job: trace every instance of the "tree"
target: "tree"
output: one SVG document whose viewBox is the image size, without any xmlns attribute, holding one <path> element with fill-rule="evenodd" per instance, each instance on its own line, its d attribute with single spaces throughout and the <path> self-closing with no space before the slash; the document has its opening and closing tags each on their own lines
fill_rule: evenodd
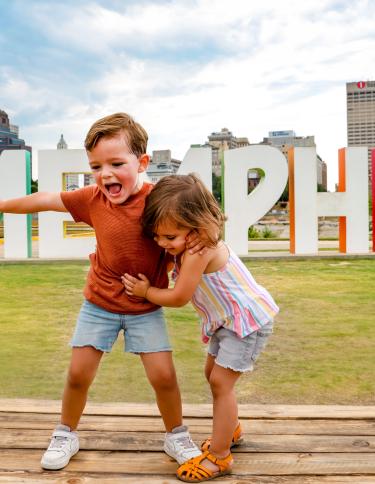
<svg viewBox="0 0 375 484">
<path fill-rule="evenodd" d="M 215 198 L 220 205 L 221 203 L 221 176 L 218 176 L 213 173 L 212 176 L 212 192 Z"/>
<path fill-rule="evenodd" d="M 32 178 L 31 183 L 31 193 L 39 192 L 38 191 L 38 180 L 33 180 Z"/>
<path fill-rule="evenodd" d="M 324 187 L 323 186 L 323 185 L 318 183 L 317 186 L 317 191 L 320 192 L 327 192 L 326 188 Z"/>
<path fill-rule="evenodd" d="M 288 202 L 289 200 L 289 182 L 287 182 L 287 183 L 282 194 L 281 195 L 277 203 L 280 202 Z"/>
</svg>

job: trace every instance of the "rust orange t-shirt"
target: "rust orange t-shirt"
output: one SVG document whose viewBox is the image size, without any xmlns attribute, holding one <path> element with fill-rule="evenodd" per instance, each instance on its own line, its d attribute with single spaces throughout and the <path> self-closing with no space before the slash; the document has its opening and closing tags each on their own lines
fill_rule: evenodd
<svg viewBox="0 0 375 484">
<path fill-rule="evenodd" d="M 70 192 L 61 192 L 61 198 L 66 208 L 71 214 L 76 222 L 83 221 L 95 229 L 97 243 L 96 252 L 89 255 L 91 264 L 84 290 L 84 295 L 88 301 L 101 307 L 108 311 L 123 314 L 141 314 L 156 310 L 158 306 L 142 298 L 127 296 L 120 278 L 125 272 L 135 276 L 139 273 L 145 274 L 153 286 L 164 288 L 168 286 L 167 265 L 169 258 L 163 249 L 158 246 L 154 240 L 143 235 L 140 221 L 144 208 L 146 195 L 152 190 L 152 185 L 144 183 L 140 191 L 127 199 L 123 204 L 117 205 L 111 203 L 96 185 L 92 185 Z"/>
</svg>

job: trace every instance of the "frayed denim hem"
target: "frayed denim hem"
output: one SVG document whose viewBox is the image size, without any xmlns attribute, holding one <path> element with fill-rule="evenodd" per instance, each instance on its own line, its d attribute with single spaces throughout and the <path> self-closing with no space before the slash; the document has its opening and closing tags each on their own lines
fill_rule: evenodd
<svg viewBox="0 0 375 484">
<path fill-rule="evenodd" d="M 75 344 L 69 343 L 70 347 L 75 348 L 91 347 L 99 351 L 101 351 L 104 353 L 110 353 L 111 349 L 104 349 L 96 345 L 92 344 Z"/>
<path fill-rule="evenodd" d="M 224 365 L 220 363 L 215 360 L 215 363 L 223 368 L 232 370 L 232 371 L 241 373 L 250 372 L 254 371 L 254 365 L 252 365 L 248 368 L 242 369 L 244 368 L 238 369 L 233 367 L 229 365 Z"/>
<path fill-rule="evenodd" d="M 142 354 L 146 354 L 164 352 L 171 352 L 174 350 L 171 348 L 167 348 L 165 349 L 152 350 L 142 351 L 137 351 L 128 350 L 124 351 L 127 353 L 138 354 L 136 355 Z"/>
</svg>

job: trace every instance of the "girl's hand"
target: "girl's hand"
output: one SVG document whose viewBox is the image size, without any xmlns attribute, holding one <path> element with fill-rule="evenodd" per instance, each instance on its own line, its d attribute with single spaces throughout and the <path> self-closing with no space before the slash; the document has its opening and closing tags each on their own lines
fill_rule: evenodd
<svg viewBox="0 0 375 484">
<path fill-rule="evenodd" d="M 141 297 L 146 298 L 147 291 L 150 287 L 150 283 L 146 276 L 142 274 L 138 274 L 139 279 L 132 276 L 126 273 L 121 279 L 125 287 L 125 291 L 127 295 Z"/>
</svg>

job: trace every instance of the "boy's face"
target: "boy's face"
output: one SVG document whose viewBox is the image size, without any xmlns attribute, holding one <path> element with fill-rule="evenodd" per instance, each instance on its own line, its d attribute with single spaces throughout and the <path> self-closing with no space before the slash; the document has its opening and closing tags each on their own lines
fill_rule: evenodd
<svg viewBox="0 0 375 484">
<path fill-rule="evenodd" d="M 116 136 L 112 137 L 104 137 L 99 140 L 97 144 L 91 151 L 87 151 L 90 166 L 97 185 L 107 198 L 114 204 L 120 204 L 124 202 L 132 195 L 138 192 L 142 186 L 142 182 L 139 178 L 139 173 L 144 172 L 148 165 L 149 159 L 148 155 L 144 154 L 139 157 L 131 152 L 124 134 L 120 133 Z"/>
</svg>

